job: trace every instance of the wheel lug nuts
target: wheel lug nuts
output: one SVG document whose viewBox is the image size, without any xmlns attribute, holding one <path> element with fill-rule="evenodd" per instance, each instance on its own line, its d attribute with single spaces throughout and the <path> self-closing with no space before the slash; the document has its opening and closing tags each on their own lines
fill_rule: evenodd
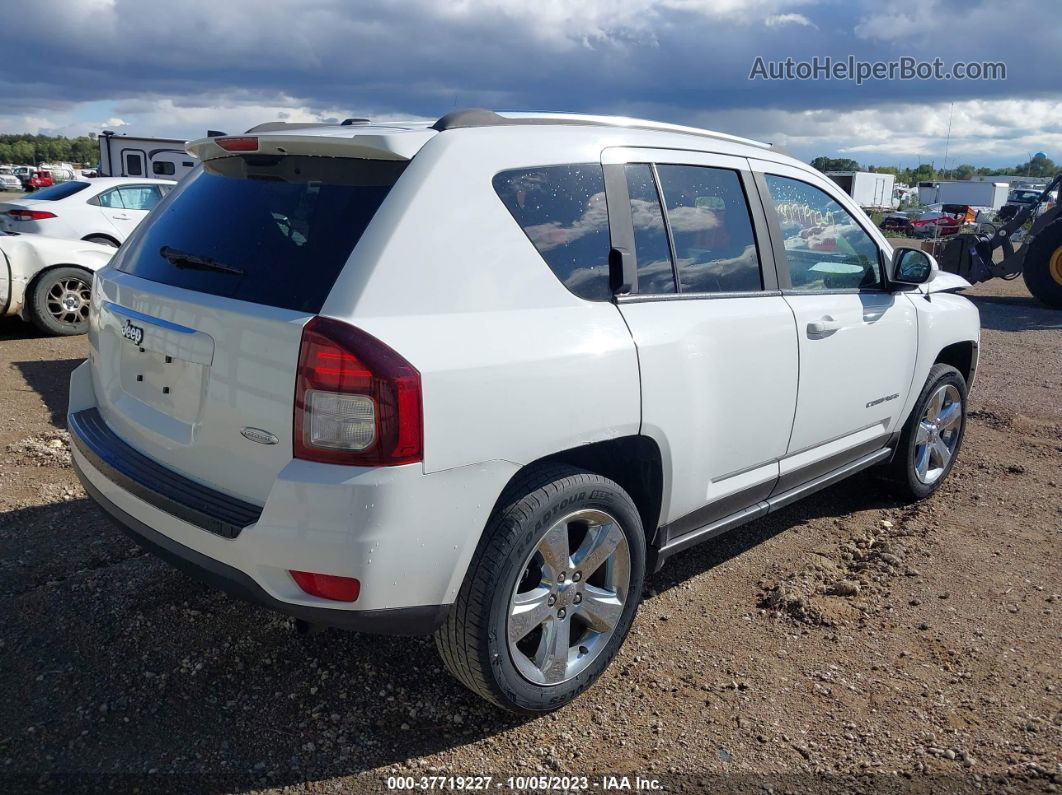
<svg viewBox="0 0 1062 795">
<path fill-rule="evenodd" d="M 562 608 L 557 612 L 558 618 L 564 619 L 566 615 L 566 609 Z"/>
<path fill-rule="evenodd" d="M 556 596 L 551 594 L 548 598 L 548 604 L 549 606 L 553 606 L 556 602 Z"/>
<path fill-rule="evenodd" d="M 581 580 L 581 572 L 577 571 L 573 574 L 572 580 L 573 578 L 573 581 L 577 582 Z"/>
<path fill-rule="evenodd" d="M 582 594 L 578 593 L 574 596 L 573 603 L 574 601 L 574 604 L 580 604 L 582 600 Z"/>
<path fill-rule="evenodd" d="M 560 572 L 557 578 L 559 582 L 564 582 L 566 578 L 566 573 L 564 572 Z"/>
</svg>

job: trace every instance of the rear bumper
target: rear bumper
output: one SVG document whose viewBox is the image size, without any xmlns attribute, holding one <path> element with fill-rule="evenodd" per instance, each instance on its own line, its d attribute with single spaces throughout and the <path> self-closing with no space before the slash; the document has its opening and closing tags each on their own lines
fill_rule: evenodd
<svg viewBox="0 0 1062 795">
<path fill-rule="evenodd" d="M 430 635 L 444 622 L 450 605 L 439 605 L 373 610 L 340 610 L 285 602 L 271 596 L 248 575 L 237 569 L 180 544 L 148 526 L 120 508 L 101 493 L 84 474 L 75 456 L 75 469 L 86 491 L 113 522 L 143 548 L 200 581 L 237 597 L 311 623 L 376 634 L 407 635 Z"/>
<path fill-rule="evenodd" d="M 85 362 L 72 373 L 68 420 L 74 466 L 88 493 L 135 539 L 164 558 L 227 591 L 307 621 L 382 634 L 425 634 L 437 628 L 455 599 L 495 500 L 518 467 L 499 460 L 425 475 L 420 465 L 370 468 L 347 467 L 294 460 L 277 473 L 263 505 L 251 505 L 199 482 L 194 482 L 132 448 L 109 428 L 95 394 L 91 362 Z M 355 603 L 334 602 L 302 592 L 290 574 L 291 570 L 355 577 L 362 585 Z"/>
</svg>

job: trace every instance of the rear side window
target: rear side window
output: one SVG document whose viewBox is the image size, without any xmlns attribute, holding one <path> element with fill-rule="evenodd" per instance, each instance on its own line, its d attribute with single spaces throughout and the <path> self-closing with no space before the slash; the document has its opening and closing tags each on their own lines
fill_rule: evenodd
<svg viewBox="0 0 1062 795">
<path fill-rule="evenodd" d="M 597 163 L 563 165 L 504 171 L 494 176 L 493 185 L 498 195 L 555 275 L 572 292 L 583 299 L 601 301 L 610 299 L 608 256 L 611 248 L 602 167 Z"/>
<path fill-rule="evenodd" d="M 720 168 L 679 165 L 657 165 L 657 171 L 671 229 L 681 290 L 685 292 L 732 292 L 757 291 L 762 288 L 760 265 L 749 209 L 737 172 Z"/>
<path fill-rule="evenodd" d="M 35 201 L 40 200 L 60 200 L 77 193 L 89 187 L 91 183 L 80 181 L 68 181 L 45 188 L 34 192 L 31 198 Z"/>
<path fill-rule="evenodd" d="M 119 188 L 117 191 L 125 208 L 132 210 L 151 210 L 163 197 L 158 185 L 142 185 L 140 186 L 131 186 Z"/>
<path fill-rule="evenodd" d="M 114 262 L 117 269 L 152 281 L 249 302 L 314 313 L 318 312 L 360 237 L 406 165 L 401 162 L 298 156 L 276 157 L 250 156 L 221 158 L 204 163 L 172 190 L 157 210 L 120 251 Z"/>
<path fill-rule="evenodd" d="M 674 274 L 667 233 L 658 193 L 651 168 L 648 164 L 627 164 L 625 168 L 632 217 L 638 275 L 638 294 L 660 294 L 676 292 Z"/>
<path fill-rule="evenodd" d="M 175 166 L 173 162 L 159 161 L 152 162 L 152 170 L 155 175 L 166 176 L 175 175 Z"/>
<path fill-rule="evenodd" d="M 114 189 L 100 194 L 94 202 L 100 206 L 109 208 L 126 209 L 118 189 Z"/>
</svg>

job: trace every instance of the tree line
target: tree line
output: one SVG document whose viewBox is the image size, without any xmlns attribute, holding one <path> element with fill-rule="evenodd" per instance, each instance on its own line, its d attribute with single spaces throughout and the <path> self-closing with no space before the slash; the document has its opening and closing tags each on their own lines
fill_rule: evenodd
<svg viewBox="0 0 1062 795">
<path fill-rule="evenodd" d="M 878 173 L 887 173 L 895 175 L 896 181 L 912 185 L 922 181 L 945 180 L 967 180 L 977 176 L 1012 175 L 1052 179 L 1061 168 L 1043 154 L 1039 154 L 1028 161 L 1009 167 L 996 168 L 976 167 L 971 164 L 961 164 L 951 169 L 936 169 L 932 163 L 923 163 L 912 169 L 887 166 L 862 165 L 852 159 L 821 156 L 811 161 L 811 165 L 821 171 L 866 171 Z"/>
<path fill-rule="evenodd" d="M 1 134 L 0 139 L 0 163 L 9 164 L 36 165 L 43 162 L 68 162 L 74 164 L 92 165 L 98 163 L 99 157 L 97 139 L 91 136 L 72 137 L 18 134 Z"/>
</svg>

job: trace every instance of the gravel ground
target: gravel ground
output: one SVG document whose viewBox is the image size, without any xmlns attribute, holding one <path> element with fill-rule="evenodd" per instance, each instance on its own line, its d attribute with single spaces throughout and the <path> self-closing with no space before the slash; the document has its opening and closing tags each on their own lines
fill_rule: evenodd
<svg viewBox="0 0 1062 795">
<path fill-rule="evenodd" d="M 20 321 L 0 321 L 0 778 L 5 790 L 368 791 L 384 789 L 388 775 L 642 775 L 671 790 L 731 792 L 982 791 L 1055 791 L 1062 783 L 1062 652 L 1059 483 L 1062 473 L 1062 315 L 1034 304 L 1019 281 L 984 284 L 970 291 L 982 314 L 984 344 L 965 447 L 951 478 L 932 500 L 913 506 L 898 505 L 870 475 L 860 476 L 669 562 L 647 585 L 646 598 L 627 643 L 609 672 L 590 692 L 556 714 L 528 721 L 501 714 L 460 688 L 444 671 L 430 639 L 383 638 L 333 632 L 302 637 L 284 617 L 227 598 L 146 555 L 103 519 L 83 493 L 70 467 L 63 427 L 68 373 L 86 353 L 84 339 L 42 339 Z"/>
</svg>

